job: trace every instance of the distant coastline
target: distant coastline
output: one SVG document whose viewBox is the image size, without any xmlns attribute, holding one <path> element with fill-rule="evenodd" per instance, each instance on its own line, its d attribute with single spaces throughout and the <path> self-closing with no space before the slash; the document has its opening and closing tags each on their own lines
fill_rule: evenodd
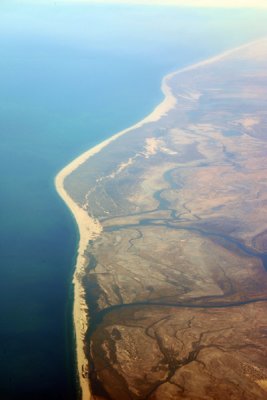
<svg viewBox="0 0 267 400">
<path fill-rule="evenodd" d="M 102 228 L 99 222 L 94 218 L 89 216 L 85 210 L 70 197 L 64 187 L 64 179 L 68 176 L 91 157 L 98 153 L 105 147 L 121 136 L 148 123 L 157 121 L 176 106 L 177 99 L 173 94 L 169 83 L 173 77 L 181 73 L 193 70 L 216 62 L 236 52 L 252 45 L 266 39 L 263 38 L 224 52 L 218 55 L 178 70 L 165 76 L 162 82 L 161 88 L 164 95 L 163 101 L 147 116 L 136 124 L 115 134 L 94 147 L 86 151 L 70 163 L 58 173 L 55 179 L 55 186 L 58 193 L 69 208 L 74 216 L 79 229 L 79 243 L 74 278 L 73 276 L 74 292 L 74 303 L 73 314 L 76 342 L 76 352 L 79 380 L 82 392 L 82 399 L 87 400 L 91 398 L 89 383 L 87 376 L 88 363 L 84 351 L 84 340 L 86 332 L 88 328 L 89 313 L 84 296 L 84 289 L 82 285 L 81 278 L 85 272 L 87 264 L 87 260 L 84 254 L 89 240 L 94 239 L 101 234 Z"/>
</svg>

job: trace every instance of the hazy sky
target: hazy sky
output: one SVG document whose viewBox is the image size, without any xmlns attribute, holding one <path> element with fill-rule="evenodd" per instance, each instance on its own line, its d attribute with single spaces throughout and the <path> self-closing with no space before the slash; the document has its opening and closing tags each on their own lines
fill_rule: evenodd
<svg viewBox="0 0 267 400">
<path fill-rule="evenodd" d="M 228 7 L 232 8 L 243 7 L 254 7 L 267 8 L 267 0 L 56 0 L 62 2 L 66 1 L 71 2 L 81 2 L 104 3 L 108 3 L 113 4 L 111 3 L 130 4 L 146 4 L 171 5 L 187 6 L 210 7 Z"/>
</svg>

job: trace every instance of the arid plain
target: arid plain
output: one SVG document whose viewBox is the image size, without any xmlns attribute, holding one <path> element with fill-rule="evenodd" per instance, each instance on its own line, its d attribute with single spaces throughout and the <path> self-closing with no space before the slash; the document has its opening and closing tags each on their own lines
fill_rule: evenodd
<svg viewBox="0 0 267 400">
<path fill-rule="evenodd" d="M 88 264 L 78 277 L 84 289 L 84 299 L 89 310 L 89 327 L 84 337 L 84 348 L 89 362 L 84 367 L 84 378 L 89 380 L 93 400 L 165 400 L 188 399 L 244 400 L 267 399 L 267 271 L 267 162 L 267 40 L 260 40 L 211 62 L 170 76 L 168 84 L 176 101 L 176 105 L 157 121 L 148 122 L 127 132 L 87 160 L 65 178 L 63 187 L 76 204 L 102 225 L 102 231 L 94 240 L 90 240 L 84 254 Z"/>
</svg>

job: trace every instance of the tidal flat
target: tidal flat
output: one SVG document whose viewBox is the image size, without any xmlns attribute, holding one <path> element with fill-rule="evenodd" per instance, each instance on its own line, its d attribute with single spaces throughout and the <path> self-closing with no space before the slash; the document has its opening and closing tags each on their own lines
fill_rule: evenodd
<svg viewBox="0 0 267 400">
<path fill-rule="evenodd" d="M 76 399 L 79 395 L 76 362 L 76 344 L 73 326 L 73 288 L 72 284 L 79 233 L 71 214 L 56 192 L 53 180 L 59 171 L 78 155 L 143 118 L 161 101 L 160 83 L 165 74 L 266 34 L 266 14 L 261 10 L 202 10 L 159 7 L 141 7 L 89 5 L 83 2 L 15 0 L 1 0 L 0 5 L 0 138 L 1 207 L 0 242 L 1 261 L 0 274 L 0 397 L 6 400 Z M 150 150 L 157 145 L 153 138 L 148 143 Z M 264 236 L 259 236 L 256 243 L 264 245 Z M 164 210 L 156 216 L 167 214 Z M 245 124 L 252 123 L 249 117 Z"/>
<path fill-rule="evenodd" d="M 140 126 L 134 127 L 88 159 L 64 179 L 64 187 L 75 203 L 101 224 L 103 231 L 89 242 L 83 256 L 87 261 L 80 279 L 88 309 L 88 328 L 83 341 L 87 362 L 83 379 L 87 379 L 93 399 L 148 400 L 189 398 L 206 399 L 266 399 L 267 361 L 267 273 L 266 268 L 267 196 L 265 170 L 267 146 L 265 129 L 267 93 L 267 39 L 262 39 L 171 75 L 167 82 L 176 103 L 156 121 L 146 121 Z M 237 131 L 238 135 L 225 135 L 225 131 Z"/>
</svg>

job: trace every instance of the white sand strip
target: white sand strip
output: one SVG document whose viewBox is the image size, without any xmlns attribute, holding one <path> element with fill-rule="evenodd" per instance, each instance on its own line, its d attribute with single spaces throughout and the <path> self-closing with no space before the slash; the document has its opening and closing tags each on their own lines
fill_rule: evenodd
<svg viewBox="0 0 267 400">
<path fill-rule="evenodd" d="M 172 90 L 168 83 L 176 75 L 202 67 L 220 61 L 238 51 L 246 48 L 262 41 L 266 41 L 267 39 L 265 38 L 241 46 L 225 52 L 216 56 L 181 69 L 168 75 L 163 79 L 161 88 L 164 95 L 164 100 L 145 118 L 136 124 L 114 135 L 92 148 L 85 152 L 74 160 L 59 172 L 55 179 L 56 190 L 72 212 L 76 220 L 79 231 L 79 245 L 75 272 L 73 280 L 74 288 L 74 308 L 73 313 L 76 341 L 76 350 L 79 379 L 82 392 L 82 400 L 87 400 L 91 399 L 89 384 L 87 377 L 87 372 L 88 364 L 84 350 L 84 340 L 88 325 L 89 314 L 84 297 L 84 289 L 81 283 L 80 277 L 83 276 L 87 261 L 84 254 L 89 240 L 95 238 L 101 233 L 102 229 L 100 223 L 95 219 L 91 217 L 69 196 L 64 187 L 64 180 L 69 175 L 87 160 L 94 155 L 98 153 L 109 144 L 121 136 L 148 123 L 155 122 L 176 106 L 176 99 L 172 92 Z"/>
</svg>

